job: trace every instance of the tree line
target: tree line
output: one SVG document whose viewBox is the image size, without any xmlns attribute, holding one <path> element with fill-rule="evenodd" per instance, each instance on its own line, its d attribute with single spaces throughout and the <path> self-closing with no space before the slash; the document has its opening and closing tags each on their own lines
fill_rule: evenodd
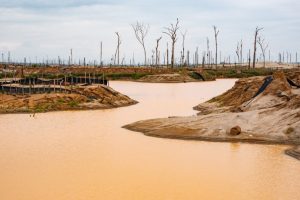
<svg viewBox="0 0 300 200">
<path fill-rule="evenodd" d="M 181 32 L 180 22 L 178 17 L 175 22 L 166 27 L 163 28 L 162 35 L 157 38 L 155 47 L 152 51 L 152 55 L 148 53 L 145 43 L 149 34 L 150 25 L 139 21 L 131 25 L 135 37 L 143 52 L 144 60 L 141 66 L 161 66 L 161 65 L 173 68 L 176 64 L 182 66 L 190 66 L 192 62 L 194 66 L 208 66 L 216 68 L 221 64 L 232 63 L 232 60 L 236 61 L 234 63 L 245 64 L 244 59 L 244 53 L 245 55 L 243 40 L 238 41 L 236 46 L 235 53 L 236 56 L 234 60 L 230 56 L 226 57 L 222 60 L 218 45 L 219 43 L 218 39 L 220 32 L 217 26 L 213 26 L 214 46 L 214 53 L 210 48 L 210 42 L 208 37 L 206 40 L 206 50 L 200 56 L 198 46 L 193 54 L 185 48 L 185 41 L 187 33 L 187 30 Z M 270 48 L 268 43 L 261 33 L 264 28 L 262 27 L 256 27 L 254 34 L 253 48 L 248 50 L 246 61 L 246 63 L 250 69 L 250 67 L 255 68 L 258 61 L 257 56 L 257 50 L 260 49 L 260 56 L 264 67 L 266 66 L 267 54 L 269 52 L 269 62 L 270 60 Z M 119 32 L 115 32 L 116 38 L 116 49 L 110 60 L 110 65 L 118 66 L 125 65 L 125 57 L 120 58 L 120 48 L 122 44 L 121 34 Z M 81 65 L 91 65 L 95 66 L 99 63 L 99 66 L 103 66 L 103 43 L 100 41 L 100 47 L 99 62 L 96 61 L 97 60 L 86 62 L 86 58 L 79 59 L 78 64 Z M 59 65 L 74 65 L 75 63 L 73 56 L 73 49 L 70 49 L 70 54 L 67 62 L 59 57 L 51 62 L 47 58 L 46 61 L 46 65 L 55 63 Z M 292 62 L 292 54 L 287 52 L 278 53 L 278 62 Z M 180 53 L 179 62 L 176 63 L 175 50 L 177 48 L 178 37 L 182 36 L 182 41 Z M 166 45 L 167 47 L 165 52 L 161 53 L 160 48 L 160 42 L 163 37 L 164 34 L 169 40 Z M 135 65 L 134 53 L 131 59 L 129 65 Z M 11 63 L 11 57 L 10 52 L 8 54 L 7 63 Z M 298 56 L 296 52 L 295 63 L 298 63 Z M 5 63 L 4 55 L 2 52 L 2 63 Z M 25 57 L 24 59 L 23 64 L 29 63 L 28 62 Z M 193 62 L 189 61 L 192 56 Z M 161 54 L 163 54 L 163 59 L 161 55 Z M 42 63 L 45 63 L 44 59 Z M 169 48 L 169 43 L 171 44 Z"/>
</svg>

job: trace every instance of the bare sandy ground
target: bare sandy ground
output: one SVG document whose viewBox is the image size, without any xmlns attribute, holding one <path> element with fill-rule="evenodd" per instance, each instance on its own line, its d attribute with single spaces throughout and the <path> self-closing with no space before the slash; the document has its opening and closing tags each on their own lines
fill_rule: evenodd
<svg viewBox="0 0 300 200">
<path fill-rule="evenodd" d="M 232 89 L 208 102 L 199 105 L 194 108 L 200 111 L 199 116 L 183 117 L 174 117 L 170 118 L 146 120 L 137 122 L 124 126 L 127 129 L 144 133 L 145 135 L 152 136 L 170 138 L 219 141 L 265 143 L 290 144 L 300 144 L 300 93 L 299 89 L 292 88 L 287 81 L 283 73 L 277 73 L 273 75 L 273 80 L 260 95 L 253 98 L 265 80 L 265 77 L 256 77 L 238 80 Z"/>
<path fill-rule="evenodd" d="M 129 98 L 129 97 L 118 92 L 109 87 L 102 85 L 90 85 L 92 86 L 78 87 L 73 89 L 71 93 L 47 93 L 43 94 L 21 95 L 14 95 L 0 94 L 0 113 L 15 113 L 38 112 L 58 111 L 63 110 L 77 110 L 98 109 L 102 109 L 113 108 L 132 105 L 138 102 Z"/>
</svg>

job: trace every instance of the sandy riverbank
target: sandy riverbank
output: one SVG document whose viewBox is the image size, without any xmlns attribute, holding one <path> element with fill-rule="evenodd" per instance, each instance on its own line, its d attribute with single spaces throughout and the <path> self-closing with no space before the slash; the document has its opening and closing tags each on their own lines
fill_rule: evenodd
<svg viewBox="0 0 300 200">
<path fill-rule="evenodd" d="M 132 105 L 138 102 L 129 98 L 129 97 L 118 92 L 109 87 L 102 85 L 92 85 L 88 86 L 80 86 L 73 88 L 71 92 L 63 93 L 54 93 L 54 92 L 42 94 L 20 95 L 16 95 L 0 94 L 0 114 L 9 113 L 17 113 L 40 112 L 58 111 L 67 110 L 79 110 L 100 109 L 104 109 L 120 107 Z"/>
<path fill-rule="evenodd" d="M 284 73 L 274 73 L 272 80 L 263 90 L 262 87 L 267 80 L 266 77 L 257 77 L 242 79 L 236 82 L 235 86 L 225 93 L 205 103 L 199 105 L 194 108 L 200 111 L 199 116 L 183 117 L 175 117 L 160 119 L 155 119 L 140 121 L 125 126 L 123 127 L 133 131 L 143 132 L 146 135 L 159 137 L 183 139 L 190 139 L 216 141 L 265 143 L 276 144 L 300 144 L 300 93 L 299 89 L 294 88 L 288 83 Z M 262 89 L 261 93 L 257 92 Z"/>
<path fill-rule="evenodd" d="M 201 80 L 192 78 L 192 77 L 187 74 L 182 74 L 174 73 L 172 74 L 166 74 L 148 75 L 143 77 L 137 80 L 137 82 L 141 82 L 156 83 L 181 83 L 190 82 L 194 82 L 203 81 Z"/>
</svg>

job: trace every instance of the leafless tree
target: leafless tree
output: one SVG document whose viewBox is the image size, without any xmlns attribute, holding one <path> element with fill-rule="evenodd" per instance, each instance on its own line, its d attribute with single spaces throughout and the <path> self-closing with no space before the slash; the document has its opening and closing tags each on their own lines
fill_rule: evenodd
<svg viewBox="0 0 300 200">
<path fill-rule="evenodd" d="M 237 43 L 236 53 L 238 58 L 238 62 L 241 63 L 243 62 L 242 58 L 243 54 L 243 42 L 241 39 L 241 41 Z"/>
<path fill-rule="evenodd" d="M 136 24 L 132 24 L 132 27 L 134 31 L 135 35 L 135 36 L 138 41 L 142 46 L 144 51 L 144 63 L 146 66 L 147 62 L 147 54 L 145 44 L 145 39 L 148 33 L 150 26 L 137 21 Z"/>
<path fill-rule="evenodd" d="M 172 22 L 170 27 L 165 27 L 166 31 L 162 32 L 168 35 L 171 39 L 172 43 L 172 47 L 171 64 L 171 68 L 175 67 L 174 66 L 175 48 L 175 44 L 177 40 L 177 32 L 179 29 L 179 21 L 177 17 L 176 23 L 175 26 Z"/>
<path fill-rule="evenodd" d="M 206 38 L 207 50 L 206 55 L 207 53 L 207 58 L 206 61 L 208 65 L 210 61 L 210 51 L 209 38 Z"/>
<path fill-rule="evenodd" d="M 217 57 L 218 51 L 218 37 L 219 31 L 216 26 L 213 26 L 214 30 L 215 44 L 215 64 L 217 69 L 218 60 L 217 62 L 218 59 Z"/>
<path fill-rule="evenodd" d="M 103 48 L 102 41 L 100 43 L 100 64 L 99 62 L 100 66 L 103 66 L 103 59 L 102 61 L 103 55 L 103 50 L 102 52 Z"/>
<path fill-rule="evenodd" d="M 169 62 L 169 47 L 167 46 L 169 46 L 167 42 L 166 58 L 166 64 L 168 68 Z"/>
<path fill-rule="evenodd" d="M 262 54 L 264 62 L 264 68 L 265 66 L 265 62 L 266 58 L 265 60 L 266 55 L 266 51 L 269 45 L 269 44 L 265 42 L 265 39 L 259 36 L 257 40 L 258 43 L 262 52 Z"/>
<path fill-rule="evenodd" d="M 184 33 L 181 33 L 182 37 L 182 59 L 181 57 L 182 61 L 182 65 L 186 64 L 185 63 L 185 40 L 187 32 L 186 30 Z"/>
<path fill-rule="evenodd" d="M 120 62 L 120 52 L 121 38 L 119 33 L 118 32 L 114 33 L 117 35 L 117 46 L 114 58 L 114 64 L 120 65 L 118 64 L 120 64 L 119 60 Z M 116 62 L 117 60 L 117 64 Z"/>
<path fill-rule="evenodd" d="M 236 52 L 238 63 L 240 60 L 240 46 L 239 42 L 237 43 Z"/>
<path fill-rule="evenodd" d="M 243 63 L 243 40 L 241 40 L 240 43 L 240 63 Z"/>
<path fill-rule="evenodd" d="M 158 38 L 156 41 L 156 45 L 155 52 L 156 56 L 155 61 L 156 59 L 155 63 L 157 67 L 158 66 L 159 60 L 159 54 L 158 56 L 159 52 L 158 50 L 159 46 L 159 43 L 162 38 L 163 37 Z"/>
<path fill-rule="evenodd" d="M 257 43 L 257 38 L 260 30 L 261 31 L 263 28 L 256 27 L 254 40 L 254 44 L 253 57 L 253 68 L 255 68 L 256 61 L 256 57 Z"/>
<path fill-rule="evenodd" d="M 190 60 L 190 53 L 188 49 L 187 54 L 187 65 L 189 68 Z"/>
</svg>

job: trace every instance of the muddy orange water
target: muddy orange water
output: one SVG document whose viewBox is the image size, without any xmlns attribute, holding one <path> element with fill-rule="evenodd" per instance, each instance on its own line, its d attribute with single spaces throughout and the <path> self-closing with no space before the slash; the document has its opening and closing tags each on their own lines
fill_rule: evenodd
<svg viewBox="0 0 300 200">
<path fill-rule="evenodd" d="M 57 112 L 38 114 L 33 118 L 28 114 L 0 115 L 0 200 L 90 200 L 115 199 L 119 200 L 167 199 L 171 200 L 182 199 L 293 199 L 300 199 L 300 162 L 282 153 L 288 146 L 272 145 L 259 145 L 176 140 L 147 137 L 142 134 L 122 129 L 121 126 L 138 120 L 161 117 L 193 115 L 197 113 L 191 109 L 197 104 L 223 92 L 232 87 L 235 80 L 219 80 L 215 82 L 175 84 L 155 84 L 124 82 L 111 82 L 111 86 L 117 90 L 141 102 L 133 106 L 109 110 L 65 112 Z"/>
</svg>

